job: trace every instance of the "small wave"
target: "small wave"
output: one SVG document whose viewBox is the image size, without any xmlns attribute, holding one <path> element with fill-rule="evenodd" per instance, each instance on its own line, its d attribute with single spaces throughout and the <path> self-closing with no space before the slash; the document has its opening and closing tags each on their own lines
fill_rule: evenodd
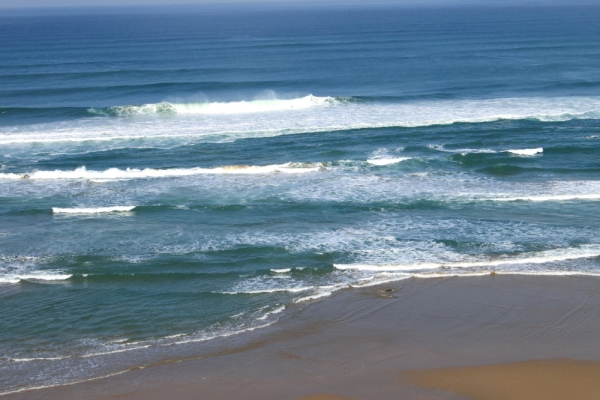
<svg viewBox="0 0 600 400">
<path fill-rule="evenodd" d="M 124 212 L 128 212 L 133 210 L 137 206 L 113 206 L 111 207 L 85 208 L 59 208 L 53 207 L 52 209 L 53 213 L 78 214 L 94 214 L 101 213 Z"/>
<path fill-rule="evenodd" d="M 65 274 L 61 272 L 55 272 L 48 271 L 44 272 L 24 274 L 19 274 L 0 276 L 0 283 L 18 283 L 23 280 L 44 281 L 57 281 L 66 280 L 72 277 L 72 274 Z"/>
<path fill-rule="evenodd" d="M 333 294 L 333 290 L 329 291 L 322 291 L 318 293 L 311 295 L 299 298 L 293 300 L 294 303 L 298 303 L 315 300 L 327 297 Z"/>
<path fill-rule="evenodd" d="M 385 158 L 369 159 L 368 158 L 367 163 L 378 166 L 383 166 L 398 163 L 407 160 L 411 159 L 411 157 L 399 157 L 397 158 Z"/>
<path fill-rule="evenodd" d="M 153 104 L 122 106 L 118 106 L 102 109 L 90 108 L 88 111 L 93 114 L 100 115 L 125 116 L 141 115 L 198 114 L 222 114 L 246 114 L 279 111 L 294 110 L 300 110 L 318 106 L 336 103 L 336 98 L 330 97 L 320 97 L 309 95 L 304 97 L 291 99 L 279 99 L 275 98 L 271 99 L 231 102 L 180 103 L 173 103 L 165 102 Z"/>
<path fill-rule="evenodd" d="M 271 271 L 278 274 L 282 274 L 291 272 L 291 268 L 285 268 L 283 269 L 271 269 Z"/>
<path fill-rule="evenodd" d="M 76 169 L 71 171 L 60 170 L 48 171 L 36 171 L 22 174 L 12 173 L 0 173 L 0 179 L 19 180 L 40 180 L 73 179 L 110 180 L 155 178 L 178 177 L 207 174 L 254 174 L 283 173 L 301 173 L 314 172 L 318 171 L 322 168 L 322 164 L 302 164 L 289 162 L 284 164 L 260 166 L 235 165 L 212 168 L 189 168 L 155 169 L 151 168 L 141 169 L 125 169 L 111 168 L 103 171 L 87 170 L 85 166 Z"/>
<path fill-rule="evenodd" d="M 341 270 L 382 271 L 416 271 L 429 269 L 454 268 L 497 267 L 495 266 L 512 265 L 541 264 L 563 261 L 596 257 L 600 257 L 600 247 L 596 246 L 586 246 L 581 248 L 552 250 L 545 251 L 529 256 L 471 261 L 437 262 L 418 263 L 408 264 L 334 264 L 335 268 Z"/>
<path fill-rule="evenodd" d="M 530 149 L 523 149 L 511 150 L 507 150 L 509 153 L 521 156 L 532 156 L 538 154 L 543 153 L 543 148 L 534 148 Z"/>
<path fill-rule="evenodd" d="M 262 321 L 267 319 L 268 317 L 272 315 L 281 313 L 281 312 L 285 311 L 286 307 L 285 306 L 281 306 L 277 308 L 264 314 L 263 316 L 256 318 L 256 320 Z"/>
</svg>

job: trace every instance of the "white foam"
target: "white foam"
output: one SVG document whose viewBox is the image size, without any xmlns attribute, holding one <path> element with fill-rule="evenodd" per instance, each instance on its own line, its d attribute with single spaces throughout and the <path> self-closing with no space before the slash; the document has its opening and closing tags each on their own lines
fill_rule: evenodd
<svg viewBox="0 0 600 400">
<path fill-rule="evenodd" d="M 101 213 L 124 212 L 128 212 L 133 210 L 137 206 L 113 206 L 111 207 L 84 208 L 60 208 L 52 207 L 53 213 L 79 214 L 94 214 Z"/>
<path fill-rule="evenodd" d="M 262 320 L 260 321 L 267 319 L 269 316 L 283 312 L 286 308 L 285 306 L 281 306 L 271 311 L 264 314 L 264 315 L 255 319 L 260 320 Z"/>
<path fill-rule="evenodd" d="M 0 283 L 18 283 L 23 280 L 55 281 L 66 280 L 72 277 L 72 274 L 66 274 L 58 272 L 47 271 L 43 272 L 37 272 L 21 274 L 8 274 L 0 277 Z"/>
<path fill-rule="evenodd" d="M 525 149 L 507 150 L 507 152 L 517 155 L 524 156 L 532 156 L 538 154 L 543 153 L 543 148 L 534 148 L 530 149 Z"/>
<path fill-rule="evenodd" d="M 294 303 L 298 303 L 320 299 L 332 295 L 333 291 L 323 291 L 312 295 L 299 298 L 293 300 Z"/>
<path fill-rule="evenodd" d="M 582 200 L 600 200 L 600 194 L 567 194 L 565 195 L 550 195 L 528 196 L 497 198 L 491 200 L 500 202 L 521 201 L 541 202 L 550 201 L 559 201 Z"/>
<path fill-rule="evenodd" d="M 411 157 L 398 157 L 396 158 L 383 158 L 369 159 L 366 161 L 370 164 L 371 164 L 379 166 L 383 166 L 398 163 L 407 160 L 411 159 Z"/>
<path fill-rule="evenodd" d="M 283 173 L 298 174 L 303 173 L 316 172 L 320 170 L 321 166 L 312 164 L 299 164 L 290 162 L 284 164 L 260 166 L 247 166 L 243 165 L 227 166 L 212 168 L 188 168 L 154 169 L 150 168 L 142 169 L 125 169 L 111 168 L 103 171 L 89 170 L 84 166 L 73 170 L 36 171 L 24 174 L 6 173 L 0 174 L 0 179 L 17 180 L 39 180 L 72 179 L 107 180 L 140 179 L 151 178 L 180 177 L 195 175 L 212 174 L 260 174 Z"/>
<path fill-rule="evenodd" d="M 45 358 L 43 357 L 39 357 L 37 358 L 13 358 L 9 360 L 12 362 L 21 362 L 42 361 L 55 361 L 65 359 L 70 357 L 49 357 Z"/>
<path fill-rule="evenodd" d="M 271 269 L 272 272 L 279 274 L 283 274 L 291 272 L 291 268 L 285 268 L 283 269 Z"/>
</svg>

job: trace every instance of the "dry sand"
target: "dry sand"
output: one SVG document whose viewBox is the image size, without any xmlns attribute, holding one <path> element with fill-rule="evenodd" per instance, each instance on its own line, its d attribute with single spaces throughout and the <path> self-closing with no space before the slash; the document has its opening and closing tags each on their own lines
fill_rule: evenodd
<svg viewBox="0 0 600 400">
<path fill-rule="evenodd" d="M 600 362 L 591 362 L 567 360 L 543 360 L 506 364 L 459 368 L 420 371 L 405 374 L 405 382 L 427 387 L 443 389 L 474 399 L 489 400 L 563 400 L 567 399 L 596 400 L 600 398 Z"/>
<path fill-rule="evenodd" d="M 81 399 L 111 398 L 126 399 L 303 399 L 307 400 L 378 399 L 452 400 L 469 398 L 480 399 L 577 399 L 600 398 L 599 380 L 600 342 L 600 278 L 579 276 L 555 276 L 488 275 L 479 277 L 457 277 L 422 279 L 414 278 L 378 287 L 344 290 L 327 299 L 287 313 L 280 322 L 268 328 L 228 339 L 206 350 L 204 357 L 182 361 L 174 360 L 107 378 L 72 385 L 18 393 L 5 398 Z"/>
</svg>

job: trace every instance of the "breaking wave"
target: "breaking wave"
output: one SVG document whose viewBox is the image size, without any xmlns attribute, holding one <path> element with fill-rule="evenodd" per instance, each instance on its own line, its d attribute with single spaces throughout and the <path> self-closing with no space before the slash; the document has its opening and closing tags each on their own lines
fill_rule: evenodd
<svg viewBox="0 0 600 400">
<path fill-rule="evenodd" d="M 292 99 L 279 99 L 275 98 L 271 99 L 246 101 L 228 102 L 179 103 L 162 102 L 162 103 L 138 105 L 120 106 L 116 106 L 102 109 L 92 108 L 88 110 L 91 114 L 115 116 L 150 115 L 155 114 L 169 115 L 180 114 L 205 114 L 209 115 L 228 114 L 243 114 L 293 110 L 302 110 L 317 106 L 328 105 L 332 105 L 342 100 L 342 98 L 326 97 L 320 97 L 309 95 L 304 97 Z"/>
<path fill-rule="evenodd" d="M 577 248 L 556 249 L 544 251 L 532 254 L 525 254 L 520 256 L 492 258 L 485 260 L 478 260 L 438 262 L 429 262 L 405 264 L 334 264 L 335 268 L 341 270 L 382 271 L 413 271 L 448 268 L 462 268 L 466 269 L 480 267 L 493 267 L 517 265 L 538 264 L 543 264 L 578 259 L 600 257 L 600 247 L 596 245 L 588 245 Z"/>
<path fill-rule="evenodd" d="M 37 171 L 25 174 L 11 173 L 6 173 L 0 174 L 0 179 L 19 180 L 40 180 L 73 179 L 107 180 L 179 177 L 208 174 L 258 174 L 281 173 L 301 173 L 316 172 L 321 168 L 321 164 L 316 164 L 290 163 L 261 166 L 251 166 L 241 165 L 227 166 L 212 168 L 183 168 L 161 169 L 146 168 L 144 169 L 125 169 L 111 168 L 103 171 L 87 170 L 85 166 L 69 171 L 62 170 L 46 171 Z M 100 212 L 123 211 L 130 211 L 130 209 L 126 210 L 116 209 L 114 207 L 101 211 L 97 211 L 98 209 L 71 209 L 76 211 L 79 210 L 84 210 L 84 212 Z M 54 212 L 69 212 L 68 209 L 54 209 Z"/>
<path fill-rule="evenodd" d="M 163 103 L 134 106 L 120 106 L 103 109 L 90 109 L 90 114 L 111 116 L 141 116 L 141 118 L 86 118 L 78 120 L 27 125 L 0 130 L 0 144 L 74 142 L 124 140 L 158 140 L 169 139 L 211 142 L 225 142 L 245 138 L 259 138 L 293 134 L 326 132 L 348 130 L 399 127 L 411 128 L 462 123 L 488 123 L 503 120 L 532 120 L 544 122 L 556 122 L 577 119 L 600 119 L 600 97 L 510 98 L 475 100 L 444 100 L 411 102 L 399 101 L 384 101 L 338 97 L 318 97 L 310 95 L 302 98 L 283 100 L 259 100 L 224 103 Z M 150 120 L 142 116 L 158 116 Z M 160 118 L 161 114 L 169 117 Z"/>
</svg>

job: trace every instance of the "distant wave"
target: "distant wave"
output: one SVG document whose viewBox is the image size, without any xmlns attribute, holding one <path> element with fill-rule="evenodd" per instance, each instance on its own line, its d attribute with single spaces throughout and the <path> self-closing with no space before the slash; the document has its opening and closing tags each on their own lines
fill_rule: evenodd
<svg viewBox="0 0 600 400">
<path fill-rule="evenodd" d="M 124 212 L 128 212 L 133 210 L 136 206 L 113 206 L 111 207 L 83 208 L 61 208 L 53 207 L 52 209 L 53 213 L 60 214 L 62 213 L 67 214 L 94 214 L 101 213 Z"/>
<path fill-rule="evenodd" d="M 423 263 L 401 264 L 334 264 L 335 269 L 346 270 L 375 271 L 414 271 L 430 269 L 451 268 L 495 267 L 500 266 L 514 265 L 541 264 L 578 259 L 600 257 L 600 246 L 589 245 L 580 248 L 562 249 L 544 251 L 534 254 L 511 257 L 505 257 L 485 260 L 467 261 L 431 262 Z"/>
<path fill-rule="evenodd" d="M 134 106 L 121 106 L 89 110 L 93 114 L 120 116 L 132 116 L 132 118 L 87 118 L 65 121 L 13 126 L 0 128 L 0 144 L 23 143 L 40 143 L 127 140 L 164 140 L 214 142 L 232 141 L 244 138 L 259 138 L 293 134 L 394 127 L 410 128 L 461 123 L 487 123 L 504 120 L 528 120 L 544 122 L 568 121 L 575 119 L 600 119 L 600 97 L 510 98 L 475 100 L 448 100 L 401 102 L 358 100 L 354 98 L 332 97 L 317 97 L 313 95 L 295 99 L 258 100 L 224 103 L 192 103 L 188 104 L 162 103 Z M 150 121 L 142 116 L 159 116 Z M 163 114 L 170 117 L 161 118 Z"/>
<path fill-rule="evenodd" d="M 125 116 L 140 115 L 165 114 L 242 114 L 305 109 L 317 106 L 337 103 L 336 102 L 340 100 L 333 97 L 320 97 L 309 95 L 301 98 L 287 99 L 271 99 L 233 102 L 178 103 L 165 102 L 153 104 L 122 106 L 118 106 L 101 109 L 91 107 L 88 111 L 93 114 L 102 115 Z"/>
</svg>

